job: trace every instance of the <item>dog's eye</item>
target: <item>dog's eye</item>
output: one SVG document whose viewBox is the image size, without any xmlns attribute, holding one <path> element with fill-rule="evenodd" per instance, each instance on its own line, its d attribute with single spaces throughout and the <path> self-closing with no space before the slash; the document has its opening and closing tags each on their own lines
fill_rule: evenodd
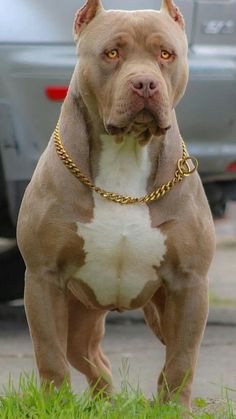
<svg viewBox="0 0 236 419">
<path fill-rule="evenodd" d="M 161 53 L 161 58 L 164 60 L 169 60 L 171 58 L 172 54 L 166 50 L 162 50 Z"/>
<path fill-rule="evenodd" d="M 113 60 L 119 58 L 119 54 L 117 49 L 113 49 L 115 50 L 108 51 L 106 54 L 109 59 Z"/>
</svg>

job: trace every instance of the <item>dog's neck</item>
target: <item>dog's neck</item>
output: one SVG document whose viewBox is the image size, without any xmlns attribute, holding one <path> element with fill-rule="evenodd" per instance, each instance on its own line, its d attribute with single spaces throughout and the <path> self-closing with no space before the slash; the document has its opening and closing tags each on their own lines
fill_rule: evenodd
<svg viewBox="0 0 236 419">
<path fill-rule="evenodd" d="M 100 157 L 105 136 L 111 143 L 111 147 L 114 147 L 115 138 L 108 138 L 102 121 L 93 114 L 89 113 L 81 97 L 69 90 L 67 97 L 62 107 L 60 119 L 60 129 L 62 141 L 68 153 L 84 174 L 93 180 L 95 179 L 98 173 Z M 172 115 L 171 127 L 165 136 L 158 138 L 154 136 L 146 146 L 139 145 L 137 140 L 137 148 L 140 149 L 140 154 L 148 152 L 151 163 L 149 183 L 150 193 L 153 186 L 159 186 L 172 178 L 176 167 L 176 163 L 181 157 L 182 153 L 181 138 L 176 119 L 175 113 L 173 110 Z M 129 141 L 127 138 L 122 141 Z"/>
</svg>

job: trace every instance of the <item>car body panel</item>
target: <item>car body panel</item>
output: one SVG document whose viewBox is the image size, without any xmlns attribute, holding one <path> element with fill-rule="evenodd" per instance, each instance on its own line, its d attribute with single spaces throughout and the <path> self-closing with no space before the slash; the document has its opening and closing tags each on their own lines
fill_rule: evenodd
<svg viewBox="0 0 236 419">
<path fill-rule="evenodd" d="M 48 43 L 71 43 L 72 39 L 72 25 L 75 13 L 85 2 L 85 0 L 71 0 L 67 2 L 64 0 L 59 1 L 57 0 L 31 0 L 30 4 L 24 0 L 1 0 L 0 9 L 0 42 L 9 43 L 37 43 L 41 44 Z M 122 9 L 126 10 L 147 9 L 159 9 L 161 4 L 161 0 L 103 0 L 104 9 Z M 186 17 L 188 34 L 190 35 L 191 29 L 191 22 L 194 4 L 191 0 L 177 0 L 176 2 L 181 8 Z"/>
</svg>

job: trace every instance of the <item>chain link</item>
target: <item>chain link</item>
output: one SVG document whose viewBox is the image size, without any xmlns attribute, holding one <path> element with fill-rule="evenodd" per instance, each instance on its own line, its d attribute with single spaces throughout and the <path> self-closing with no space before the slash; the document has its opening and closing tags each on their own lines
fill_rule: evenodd
<svg viewBox="0 0 236 419">
<path fill-rule="evenodd" d="M 190 175 L 196 171 L 198 167 L 198 162 L 196 158 L 188 156 L 186 146 L 182 139 L 182 157 L 177 163 L 177 167 L 175 173 L 174 178 L 151 193 L 146 195 L 139 198 L 136 197 L 126 196 L 111 192 L 103 190 L 102 188 L 98 187 L 91 182 L 81 171 L 76 165 L 67 153 L 63 145 L 60 137 L 59 122 L 58 122 L 55 129 L 53 136 L 56 150 L 59 157 L 72 174 L 76 177 L 86 186 L 104 198 L 113 202 L 118 203 L 123 205 L 138 204 L 147 204 L 157 200 L 164 196 L 173 189 L 176 184 L 182 181 L 185 177 Z M 188 161 L 191 161 L 193 164 L 193 169 L 190 168 Z"/>
</svg>

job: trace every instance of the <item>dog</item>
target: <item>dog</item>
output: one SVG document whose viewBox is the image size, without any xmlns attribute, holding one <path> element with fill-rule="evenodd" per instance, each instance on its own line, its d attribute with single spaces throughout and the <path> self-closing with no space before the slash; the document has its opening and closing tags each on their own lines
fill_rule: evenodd
<svg viewBox="0 0 236 419">
<path fill-rule="evenodd" d="M 58 125 L 40 159 L 23 199 L 19 215 L 17 230 L 18 244 L 26 264 L 25 285 L 25 307 L 40 377 L 43 382 L 53 382 L 58 388 L 65 379 L 70 381 L 69 364 L 83 373 L 94 390 L 112 391 L 110 363 L 102 351 L 100 342 L 104 334 L 106 314 L 110 311 L 143 308 L 146 322 L 166 347 L 166 360 L 158 381 L 158 388 L 164 400 L 170 399 L 185 380 L 180 392 L 180 402 L 187 406 L 191 406 L 191 389 L 200 345 L 208 313 L 208 272 L 215 248 L 214 228 L 211 214 L 196 167 L 195 159 L 189 156 L 180 134 L 174 110 L 184 93 L 188 78 L 187 43 L 183 16 L 172 0 L 163 0 L 161 10 L 125 11 L 104 10 L 100 0 L 88 0 L 75 16 L 74 33 L 79 58 L 61 112 Z"/>
</svg>

